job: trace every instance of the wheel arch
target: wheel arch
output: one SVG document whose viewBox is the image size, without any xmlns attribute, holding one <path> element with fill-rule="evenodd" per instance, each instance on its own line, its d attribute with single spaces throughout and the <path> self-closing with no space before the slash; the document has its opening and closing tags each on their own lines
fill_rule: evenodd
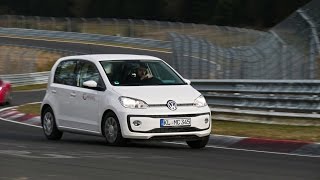
<svg viewBox="0 0 320 180">
<path fill-rule="evenodd" d="M 113 110 L 109 109 L 108 109 L 106 110 L 105 110 L 102 116 L 100 124 L 100 129 L 103 136 L 104 136 L 104 127 L 103 129 L 104 125 L 104 123 L 103 125 L 104 121 L 104 117 L 105 117 L 107 113 L 113 113 L 117 116 L 115 112 Z"/>
</svg>

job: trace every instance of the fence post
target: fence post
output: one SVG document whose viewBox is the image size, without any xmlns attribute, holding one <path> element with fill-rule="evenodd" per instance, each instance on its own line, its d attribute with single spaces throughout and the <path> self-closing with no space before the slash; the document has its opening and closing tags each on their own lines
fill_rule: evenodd
<svg viewBox="0 0 320 180">
<path fill-rule="evenodd" d="M 190 36 L 186 36 L 187 41 L 188 45 L 187 51 L 188 55 L 188 59 L 186 69 L 188 73 L 188 78 L 191 79 L 193 78 L 193 69 L 192 65 L 193 57 L 193 41 L 191 37 Z"/>
<path fill-rule="evenodd" d="M 134 37 L 134 21 L 132 19 L 128 19 L 129 23 L 129 37 Z"/>
<path fill-rule="evenodd" d="M 51 17 L 52 25 L 51 29 L 52 27 L 52 30 L 56 30 L 56 21 L 54 17 Z"/>
<path fill-rule="evenodd" d="M 82 31 L 80 32 L 87 33 L 87 28 L 86 24 L 87 20 L 84 18 L 80 18 L 82 21 Z"/>
<path fill-rule="evenodd" d="M 119 21 L 115 18 L 111 19 L 114 21 L 116 32 L 117 36 L 119 34 L 121 37 L 121 34 L 119 26 Z"/>
<path fill-rule="evenodd" d="M 41 28 L 40 25 L 41 27 L 40 23 L 41 25 L 40 21 L 40 17 L 38 16 L 34 17 L 36 18 L 37 24 L 37 29 L 41 29 Z"/>
<path fill-rule="evenodd" d="M 210 75 L 210 71 L 211 67 L 210 69 L 211 63 L 210 65 L 211 57 L 211 45 L 209 41 L 207 40 L 205 40 L 205 43 L 207 48 L 206 55 L 207 57 L 206 70 L 207 77 L 205 78 L 210 78 L 209 73 Z"/>
<path fill-rule="evenodd" d="M 67 22 L 66 26 L 67 24 L 67 31 L 70 32 L 72 31 L 71 22 L 71 21 L 69 17 L 64 18 L 66 19 L 66 24 Z"/>
<path fill-rule="evenodd" d="M 310 40 L 309 49 L 310 47 L 309 56 L 309 79 L 315 79 L 315 69 L 316 63 L 315 64 L 316 58 L 314 55 L 317 54 L 316 52 L 320 53 L 320 43 L 318 34 L 317 30 L 317 26 L 314 23 L 304 11 L 305 10 L 300 9 L 296 11 L 308 24 L 310 27 L 311 32 L 310 35 Z"/>
<path fill-rule="evenodd" d="M 6 15 L 7 19 L 7 28 L 10 28 L 11 24 L 11 16 L 10 15 Z"/>
<path fill-rule="evenodd" d="M 199 76 L 198 78 L 203 79 L 204 77 L 203 66 L 204 62 L 203 64 L 204 60 L 203 62 L 204 59 L 203 54 L 204 54 L 203 49 L 203 44 L 204 42 L 202 38 L 199 42 L 198 53 L 199 53 L 199 57 L 200 59 L 198 61 L 199 70 L 198 68 Z"/>
<path fill-rule="evenodd" d="M 148 21 L 144 20 L 142 20 L 142 21 L 144 25 L 144 31 L 146 31 L 142 34 L 148 33 L 149 26 Z"/>
<path fill-rule="evenodd" d="M 182 30 L 182 34 L 183 33 L 185 32 L 185 28 L 183 27 L 185 27 L 184 23 L 179 22 L 181 30 Z"/>
<path fill-rule="evenodd" d="M 155 21 L 157 25 L 157 30 L 160 31 L 161 29 L 161 25 L 159 21 Z"/>
<path fill-rule="evenodd" d="M 26 21 L 25 16 L 21 15 L 23 16 L 19 16 L 21 17 L 21 22 L 22 20 L 21 25 L 20 27 L 22 28 L 26 28 Z"/>
</svg>

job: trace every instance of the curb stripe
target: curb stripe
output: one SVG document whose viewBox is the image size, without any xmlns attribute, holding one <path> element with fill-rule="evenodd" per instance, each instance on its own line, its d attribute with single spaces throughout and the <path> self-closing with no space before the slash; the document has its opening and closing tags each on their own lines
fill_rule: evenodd
<svg viewBox="0 0 320 180">
<path fill-rule="evenodd" d="M 17 114 L 12 116 L 8 119 L 15 120 L 16 120 L 25 115 L 24 113 L 19 113 Z"/>
<path fill-rule="evenodd" d="M 1 116 L 3 118 L 8 118 L 15 115 L 19 114 L 21 112 L 16 111 L 12 111 L 6 114 Z"/>
<path fill-rule="evenodd" d="M 25 114 L 25 115 L 15 120 L 21 122 L 28 121 L 28 120 L 33 118 L 38 116 L 27 114 Z"/>
</svg>

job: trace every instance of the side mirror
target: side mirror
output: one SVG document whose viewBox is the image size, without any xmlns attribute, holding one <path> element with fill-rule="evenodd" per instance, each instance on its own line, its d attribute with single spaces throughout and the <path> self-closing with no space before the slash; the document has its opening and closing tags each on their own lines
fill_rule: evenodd
<svg viewBox="0 0 320 180">
<path fill-rule="evenodd" d="M 83 86 L 85 87 L 92 88 L 96 88 L 97 86 L 97 82 L 93 81 L 94 80 L 91 80 L 83 82 Z"/>
<path fill-rule="evenodd" d="M 192 82 L 188 79 L 184 79 L 184 80 L 189 86 L 191 83 Z"/>
</svg>

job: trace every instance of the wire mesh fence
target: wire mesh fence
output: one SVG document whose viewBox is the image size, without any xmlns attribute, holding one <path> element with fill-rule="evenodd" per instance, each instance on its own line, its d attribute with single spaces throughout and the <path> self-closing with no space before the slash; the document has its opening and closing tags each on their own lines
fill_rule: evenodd
<svg viewBox="0 0 320 180">
<path fill-rule="evenodd" d="M 63 18 L 30 16 L 0 15 L 0 27 L 13 28 L 20 28 L 33 29 L 59 31 L 76 32 L 94 34 L 98 34 L 118 36 L 132 37 L 161 40 L 168 40 L 168 33 L 173 32 L 199 36 L 214 41 L 218 41 L 225 46 L 233 46 L 236 44 L 242 44 L 254 42 L 254 41 L 261 33 L 260 31 L 230 27 L 224 27 L 209 25 L 174 22 L 158 21 L 129 19 L 118 19 L 96 18 Z M 243 32 L 240 35 L 239 32 Z"/>
<path fill-rule="evenodd" d="M 43 17 L 20 16 L 4 15 L 0 16 L 0 27 L 23 28 L 98 34 L 133 37 L 162 40 L 170 40 L 172 44 L 173 57 L 171 63 L 184 77 L 194 79 L 320 79 L 320 62 L 320 45 L 319 40 L 320 26 L 320 1 L 314 0 L 298 10 L 282 22 L 277 25 L 266 32 L 241 28 L 217 26 L 212 25 L 190 24 L 175 22 L 167 22 L 125 19 L 85 18 L 65 18 Z"/>
<path fill-rule="evenodd" d="M 239 43 L 233 43 L 234 46 L 227 46 L 221 41 L 211 41 L 197 36 L 193 36 L 177 33 L 170 33 L 170 37 L 173 43 L 173 47 L 174 61 L 173 66 L 185 77 L 193 79 L 320 79 L 320 71 L 319 67 L 320 59 L 319 37 L 320 27 L 320 10 L 320 1 L 314 0 L 298 10 L 286 19 L 271 29 L 267 32 L 261 32 L 252 37 L 250 43 L 240 40 Z M 226 31 L 237 31 L 237 35 L 247 38 L 246 31 L 240 31 L 236 29 L 226 29 Z"/>
</svg>

